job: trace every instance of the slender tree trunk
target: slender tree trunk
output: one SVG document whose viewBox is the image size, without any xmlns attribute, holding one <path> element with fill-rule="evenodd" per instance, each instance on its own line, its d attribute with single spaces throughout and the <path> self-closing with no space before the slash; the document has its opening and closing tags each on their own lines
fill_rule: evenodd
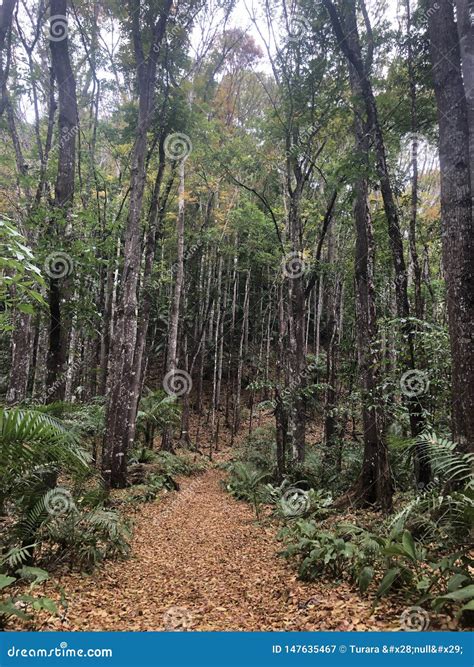
<svg viewBox="0 0 474 667">
<path fill-rule="evenodd" d="M 376 406 L 377 372 L 379 365 L 376 350 L 377 330 L 376 317 L 375 292 L 373 280 L 374 262 L 374 254 L 372 226 L 367 200 L 368 196 L 369 151 L 367 125 L 363 122 L 364 110 L 360 104 L 361 84 L 354 67 L 350 64 L 349 69 L 354 108 L 354 129 L 357 155 L 359 159 L 358 177 L 354 187 L 355 192 L 354 215 L 356 231 L 355 265 L 357 342 L 361 391 L 364 450 L 362 469 L 359 479 L 347 496 L 357 504 L 368 505 L 380 505 L 386 512 L 392 507 L 392 488 L 386 444 L 383 439 L 383 428 L 381 410 Z M 354 9 L 346 13 L 346 32 L 350 48 L 355 50 L 360 58 L 360 47 L 356 33 L 356 16 Z"/>
<path fill-rule="evenodd" d="M 184 277 L 184 227 L 185 203 L 184 197 L 185 189 L 185 181 L 184 160 L 182 160 L 179 166 L 178 214 L 177 217 L 177 257 L 175 267 L 173 293 L 171 307 L 169 325 L 167 357 L 166 373 L 171 374 L 177 372 L 178 330 L 180 308 Z M 172 451 L 172 431 L 168 427 L 163 434 L 162 449 Z M 173 381 L 167 384 L 173 385 Z M 191 387 L 186 390 L 189 391 Z"/>
<path fill-rule="evenodd" d="M 135 434 L 129 425 L 132 401 L 133 371 L 137 323 L 137 292 L 141 252 L 140 226 L 146 173 L 147 134 L 151 122 L 157 64 L 172 0 L 166 0 L 159 18 L 153 28 L 153 37 L 148 56 L 145 58 L 140 27 L 140 16 L 133 2 L 128 3 L 132 21 L 132 34 L 138 85 L 138 118 L 136 136 L 132 154 L 129 209 L 124 237 L 123 267 L 117 304 L 117 318 L 110 349 L 111 362 L 107 390 L 106 432 L 102 465 L 103 476 L 107 485 L 115 487 L 126 486 L 126 454 Z"/>
<path fill-rule="evenodd" d="M 51 225 L 56 245 L 62 236 L 70 236 L 70 216 L 72 209 L 75 187 L 76 159 L 76 136 L 78 132 L 78 112 L 76 94 L 76 85 L 69 52 L 69 41 L 67 35 L 62 40 L 50 39 L 50 46 L 53 74 L 57 83 L 59 112 L 58 123 L 58 168 L 55 186 L 55 194 Z M 70 330 L 70 315 L 64 306 L 71 296 L 71 281 L 69 277 L 73 269 L 71 257 L 62 258 L 54 255 L 60 250 L 57 246 L 53 251 L 50 262 L 48 299 L 50 312 L 50 322 L 49 345 L 47 363 L 48 373 L 47 377 L 48 401 L 63 400 L 65 395 L 65 383 L 60 376 L 66 369 Z M 50 0 L 50 17 L 66 17 L 68 4 L 67 0 Z M 51 31 L 55 30 L 51 22 Z"/>
<path fill-rule="evenodd" d="M 243 317 L 239 347 L 237 365 L 236 388 L 232 437 L 232 442 L 239 431 L 241 419 L 241 387 L 242 381 L 243 359 L 244 342 L 246 325 L 246 321 L 248 320 L 249 306 L 249 296 L 250 270 L 248 270 L 246 276 L 244 294 Z"/>
<path fill-rule="evenodd" d="M 438 12 L 429 12 L 429 33 L 434 85 L 438 112 L 440 141 L 439 152 L 441 175 L 441 219 L 444 269 L 447 289 L 447 303 L 452 359 L 452 415 L 454 439 L 461 451 L 474 451 L 474 324 L 474 233 L 471 173 L 472 173 L 468 99 L 472 100 L 472 91 L 463 86 L 469 86 L 472 60 L 467 53 L 464 59 L 467 78 L 463 81 L 461 74 L 461 58 L 459 38 L 454 18 L 453 5 L 447 0 L 440 0 Z M 462 31 L 465 24 L 465 11 L 462 1 L 459 7 Z M 472 42 L 467 42 L 466 52 L 472 53 Z"/>
</svg>

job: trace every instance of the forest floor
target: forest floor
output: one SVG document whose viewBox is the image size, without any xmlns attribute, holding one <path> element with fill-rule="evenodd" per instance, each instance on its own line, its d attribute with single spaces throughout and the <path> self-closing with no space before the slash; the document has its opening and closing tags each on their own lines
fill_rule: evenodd
<svg viewBox="0 0 474 667">
<path fill-rule="evenodd" d="M 249 631 L 288 630 L 366 630 L 399 629 L 399 611 L 385 602 L 373 612 L 370 600 L 362 598 L 346 583 L 326 582 L 307 583 L 299 581 L 292 566 L 277 554 L 281 546 L 275 536 L 275 526 L 267 521 L 257 524 L 251 505 L 233 499 L 221 485 L 226 472 L 214 466 L 201 475 L 179 479 L 180 490 L 151 503 L 141 504 L 134 515 L 134 531 L 132 556 L 128 561 L 104 563 L 94 574 L 68 573 L 59 579 L 69 602 L 63 620 L 49 616 L 36 630 L 103 630 L 107 631 L 184 630 L 240 630 Z"/>
</svg>

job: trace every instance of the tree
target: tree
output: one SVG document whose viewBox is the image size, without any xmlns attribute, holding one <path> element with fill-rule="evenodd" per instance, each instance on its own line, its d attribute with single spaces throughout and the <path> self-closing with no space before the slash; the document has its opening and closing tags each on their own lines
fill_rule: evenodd
<svg viewBox="0 0 474 667">
<path fill-rule="evenodd" d="M 446 279 L 446 294 L 452 357 L 452 419 L 454 439 L 461 451 L 474 451 L 474 386 L 472 380 L 474 373 L 474 238 L 472 178 L 472 144 L 473 128 L 469 124 L 472 117 L 472 89 L 468 88 L 472 80 L 472 57 L 468 55 L 472 48 L 468 33 L 473 31 L 466 24 L 466 8 L 461 1 L 458 6 L 460 30 L 466 44 L 461 48 L 453 8 L 449 0 L 440 0 L 438 11 L 428 13 L 428 19 L 433 78 L 438 112 L 439 132 L 439 154 L 441 177 L 441 233 L 443 244 L 443 263 Z M 464 71 L 461 65 L 461 49 L 464 57 Z"/>
<path fill-rule="evenodd" d="M 106 423 L 106 436 L 104 447 L 102 470 L 107 484 L 114 487 L 123 487 L 126 483 L 126 454 L 134 436 L 133 429 L 130 429 L 130 412 L 134 399 L 131 390 L 136 369 L 134 361 L 137 321 L 137 288 L 140 269 L 141 245 L 140 228 L 146 172 L 147 134 L 153 118 L 157 67 L 170 11 L 172 0 L 166 0 L 161 12 L 152 19 L 150 35 L 151 43 L 146 56 L 139 14 L 134 3 L 130 2 L 129 6 L 138 92 L 138 120 L 131 161 L 130 197 L 129 210 L 124 235 L 123 266 L 117 303 L 116 322 L 110 348 L 110 363 Z"/>
</svg>

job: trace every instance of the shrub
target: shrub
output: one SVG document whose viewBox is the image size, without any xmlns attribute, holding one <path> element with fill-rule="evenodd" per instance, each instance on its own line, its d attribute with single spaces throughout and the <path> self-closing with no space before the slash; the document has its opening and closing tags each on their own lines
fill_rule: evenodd
<svg viewBox="0 0 474 667">
<path fill-rule="evenodd" d="M 85 482 L 93 476 L 89 465 L 90 457 L 81 447 L 77 433 L 49 414 L 32 410 L 16 409 L 0 409 L 0 458 L 1 506 L 7 516 L 8 530 L 4 532 L 0 546 L 3 553 L 7 552 L 6 564 L 11 568 L 23 564 L 30 566 L 34 561 L 48 563 L 67 562 L 90 568 L 104 558 L 121 557 L 128 555 L 129 526 L 117 513 L 102 507 L 105 496 L 100 488 L 92 488 Z M 66 472 L 73 491 L 57 485 L 58 476 Z"/>
<path fill-rule="evenodd" d="M 49 573 L 39 568 L 23 566 L 16 571 L 17 576 L 9 576 L 5 574 L 0 574 L 0 591 L 2 591 L 2 595 L 0 599 L 0 629 L 3 629 L 9 617 L 15 616 L 23 620 L 30 620 L 35 612 L 43 610 L 56 614 L 57 610 L 56 604 L 49 597 L 33 595 L 33 590 L 40 584 L 49 579 Z M 28 582 L 29 586 L 26 592 L 21 593 L 14 593 L 12 589 L 19 583 Z"/>
<path fill-rule="evenodd" d="M 273 474 L 276 468 L 276 453 L 275 430 L 273 427 L 262 427 L 256 429 L 246 437 L 240 449 L 237 454 L 237 458 L 259 470 L 271 473 Z"/>
</svg>

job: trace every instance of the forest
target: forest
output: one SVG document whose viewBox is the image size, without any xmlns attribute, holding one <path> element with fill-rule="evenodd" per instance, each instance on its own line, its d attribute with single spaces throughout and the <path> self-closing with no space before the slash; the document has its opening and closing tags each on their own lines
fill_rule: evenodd
<svg viewBox="0 0 474 667">
<path fill-rule="evenodd" d="M 1 630 L 254 630 L 460 630 L 472 627 L 474 616 L 474 333 L 474 3 L 467 0 L 0 0 L 0 613 Z"/>
</svg>

